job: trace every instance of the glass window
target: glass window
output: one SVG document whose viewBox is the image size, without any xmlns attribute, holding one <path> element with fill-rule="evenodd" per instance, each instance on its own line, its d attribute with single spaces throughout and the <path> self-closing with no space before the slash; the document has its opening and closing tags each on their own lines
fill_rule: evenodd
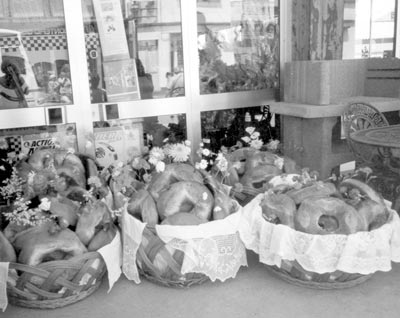
<svg viewBox="0 0 400 318">
<path fill-rule="evenodd" d="M 103 0 L 99 1 L 83 0 L 82 5 L 84 15 L 85 35 L 89 77 L 92 103 L 127 101 L 134 100 L 180 96 L 184 95 L 184 76 L 181 27 L 180 0 L 143 1 L 119 0 Z"/>
<path fill-rule="evenodd" d="M 7 161 L 7 157 L 25 156 L 31 155 L 37 148 L 44 147 L 52 148 L 59 147 L 66 149 L 72 149 L 77 152 L 77 136 L 75 124 L 69 124 L 41 126 L 18 128 L 4 129 L 0 130 L 0 161 Z"/>
<path fill-rule="evenodd" d="M 54 0 L 52 7 L 58 8 L 56 16 L 42 1 L 29 0 L 9 1 L 11 17 L 0 17 L 0 60 L 1 64 L 0 77 L 0 109 L 68 104 L 73 103 L 73 98 L 69 66 L 68 44 L 66 36 L 64 15 L 61 11 L 63 4 L 62 0 Z"/>
<path fill-rule="evenodd" d="M 0 1 L 0 17 L 8 16 L 7 15 L 7 11 L 6 7 L 3 2 L 4 1 Z"/>
<path fill-rule="evenodd" d="M 3 184 L 3 181 L 10 177 L 12 171 L 10 161 L 14 161 L 30 155 L 38 148 L 43 147 L 51 148 L 60 147 L 77 151 L 77 136 L 75 124 L 66 124 L 64 125 L 59 125 L 41 126 L 18 128 L 6 129 L 0 130 L 0 184 Z M 0 205 L 6 204 L 0 196 Z"/>
<path fill-rule="evenodd" d="M 343 59 L 378 57 L 393 57 L 394 48 L 395 18 L 395 0 L 346 0 L 344 10 L 343 52 Z"/>
<path fill-rule="evenodd" d="M 142 155 L 147 150 L 155 146 L 162 147 L 167 139 L 172 143 L 185 141 L 187 138 L 186 114 L 175 114 L 173 115 L 157 116 L 129 119 L 120 119 L 94 122 L 94 137 L 96 157 L 98 161 L 103 167 L 107 167 L 116 161 L 126 162 L 136 156 Z"/>
<path fill-rule="evenodd" d="M 207 147 L 213 151 L 218 152 L 222 146 L 229 147 L 235 146 L 239 141 L 243 146 L 250 146 L 246 142 L 241 139 L 244 137 L 249 137 L 249 133 L 245 130 L 250 127 L 255 129 L 253 130 L 259 133 L 258 140 L 261 140 L 263 145 L 267 145 L 272 140 L 280 140 L 280 121 L 279 116 L 270 112 L 268 106 L 260 106 L 256 107 L 249 107 L 212 111 L 201 112 L 201 135 L 203 142 L 208 143 Z"/>
<path fill-rule="evenodd" d="M 278 88 L 279 82 L 279 0 L 227 0 L 213 1 L 197 0 L 198 49 L 200 62 L 200 90 L 201 94 L 217 93 L 263 89 L 268 88 Z"/>
</svg>

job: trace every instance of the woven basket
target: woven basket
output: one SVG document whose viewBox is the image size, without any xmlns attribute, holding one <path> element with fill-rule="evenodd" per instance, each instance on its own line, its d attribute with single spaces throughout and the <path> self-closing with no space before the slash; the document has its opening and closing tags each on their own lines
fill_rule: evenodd
<svg viewBox="0 0 400 318">
<path fill-rule="evenodd" d="M 373 275 L 371 274 L 367 275 L 346 273 L 341 271 L 330 273 L 319 274 L 314 272 L 307 271 L 296 261 L 283 261 L 283 266 L 279 267 L 266 265 L 267 269 L 275 275 L 289 283 L 300 286 L 317 289 L 341 289 L 353 287 L 366 281 Z"/>
<path fill-rule="evenodd" d="M 104 275 L 106 271 L 106 266 L 104 261 L 98 252 L 90 252 L 65 260 L 44 262 L 35 267 L 17 263 L 10 263 L 9 270 L 9 276 L 15 283 L 8 282 L 7 289 L 8 298 L 10 303 L 16 305 L 30 308 L 49 309 L 60 308 L 79 301 L 89 296 L 100 287 Z"/>
<path fill-rule="evenodd" d="M 137 262 L 139 273 L 147 279 L 153 282 L 164 286 L 181 288 L 200 284 L 210 280 L 206 275 L 199 273 L 192 273 L 182 274 L 181 270 L 184 254 L 182 251 L 171 248 L 167 248 L 166 244 L 157 236 L 155 228 L 148 225 L 144 228 L 142 242 L 138 249 L 137 258 Z M 166 265 L 161 272 L 160 268 L 154 265 L 154 261 L 156 257 L 163 260 Z"/>
<path fill-rule="evenodd" d="M 240 190 L 242 191 L 238 191 L 234 189 L 231 190 L 233 197 L 237 200 L 239 204 L 243 207 L 249 203 L 251 201 L 259 194 L 264 192 L 266 190 L 262 189 L 257 189 L 249 187 L 244 187 L 243 185 L 243 189 Z"/>
</svg>

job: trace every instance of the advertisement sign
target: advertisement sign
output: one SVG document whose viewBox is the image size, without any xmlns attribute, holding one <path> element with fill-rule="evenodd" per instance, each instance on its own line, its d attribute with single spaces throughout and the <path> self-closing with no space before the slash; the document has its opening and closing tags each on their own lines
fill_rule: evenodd
<svg viewBox="0 0 400 318">
<path fill-rule="evenodd" d="M 138 84 L 138 80 L 136 68 L 136 64 L 134 59 L 124 59 L 126 60 L 112 61 L 108 61 L 103 63 L 104 69 L 104 76 L 105 86 L 107 93 L 108 102 L 112 102 L 136 100 L 140 100 L 140 93 Z"/>
<path fill-rule="evenodd" d="M 96 152 L 96 159 L 103 167 L 107 167 L 113 163 L 121 161 L 125 162 L 133 157 L 141 155 L 143 144 L 143 131 L 142 124 L 132 124 L 127 127 L 123 126 L 105 127 L 95 129 L 94 133 Z"/>
<path fill-rule="evenodd" d="M 93 2 L 99 33 L 103 56 L 105 61 L 109 60 L 124 59 L 129 58 L 129 53 L 122 13 L 120 0 L 99 0 Z"/>
</svg>

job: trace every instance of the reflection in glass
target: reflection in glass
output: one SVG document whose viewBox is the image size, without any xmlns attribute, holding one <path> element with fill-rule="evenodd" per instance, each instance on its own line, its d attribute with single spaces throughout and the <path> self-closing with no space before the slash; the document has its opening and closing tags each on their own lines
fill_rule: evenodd
<svg viewBox="0 0 400 318">
<path fill-rule="evenodd" d="M 66 149 L 72 149 L 77 152 L 77 136 L 75 124 L 68 123 L 70 124 L 41 126 L 18 128 L 4 129 L 0 130 L 0 156 L 2 160 L 8 156 L 27 156 L 32 154 L 37 148 L 44 147 L 54 148 L 59 147 Z"/>
<path fill-rule="evenodd" d="M 212 111 L 201 112 L 201 134 L 203 142 L 209 143 L 206 147 L 217 153 L 223 146 L 228 148 L 234 146 L 239 142 L 244 146 L 244 142 L 241 138 L 247 136 L 246 128 L 253 127 L 260 135 L 259 137 L 265 145 L 272 140 L 280 140 L 280 121 L 279 116 L 270 112 L 268 106 L 263 106 L 259 107 L 250 107 Z"/>
<path fill-rule="evenodd" d="M 184 142 L 187 137 L 186 114 L 177 114 L 175 115 L 157 116 L 129 119 L 121 119 L 93 122 L 96 158 L 101 166 L 106 167 L 118 161 L 127 162 L 135 157 L 143 154 L 153 147 L 162 147 L 167 140 L 169 143 Z"/>
<path fill-rule="evenodd" d="M 68 104 L 73 102 L 72 88 L 69 67 L 68 47 L 65 28 L 65 23 L 62 0 L 53 0 L 50 7 L 45 4 L 49 2 L 30 0 L 8 0 L 9 15 L 0 16 L 0 60 L 1 64 L 0 79 L 0 109 Z"/>
<path fill-rule="evenodd" d="M 378 57 L 393 57 L 394 47 L 395 19 L 395 0 L 346 0 L 344 10 L 343 52 L 343 59 Z"/>
<path fill-rule="evenodd" d="M 258 0 L 219 0 L 211 1 L 197 0 L 198 49 L 200 62 L 200 93 L 205 94 L 265 89 L 266 88 L 277 88 L 279 84 L 279 5 L 277 0 L 262 1 Z"/>
<path fill-rule="evenodd" d="M 121 0 L 112 0 L 105 2 L 89 0 L 82 0 L 82 7 L 84 16 L 85 36 L 91 95 L 91 103 L 127 101 L 133 100 L 180 96 L 184 95 L 183 70 L 183 58 L 181 29 L 180 0 L 143 1 Z"/>
</svg>

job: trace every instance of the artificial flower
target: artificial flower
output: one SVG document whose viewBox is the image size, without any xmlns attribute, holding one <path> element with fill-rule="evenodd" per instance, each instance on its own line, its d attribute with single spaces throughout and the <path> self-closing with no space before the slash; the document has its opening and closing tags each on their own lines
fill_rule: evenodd
<svg viewBox="0 0 400 318">
<path fill-rule="evenodd" d="M 189 158 L 189 154 L 190 156 L 191 149 L 184 144 L 182 143 L 178 143 L 176 144 L 172 144 L 170 148 L 169 156 L 173 159 L 174 162 L 186 162 Z"/>
<path fill-rule="evenodd" d="M 157 165 L 158 162 L 163 160 L 165 159 L 165 155 L 163 149 L 159 147 L 153 147 L 150 151 L 149 158 L 149 162 L 154 165 Z"/>
<path fill-rule="evenodd" d="M 41 199 L 41 204 L 40 202 L 39 208 L 44 211 L 48 211 L 50 210 L 51 202 L 47 197 L 45 197 Z"/>
<path fill-rule="evenodd" d="M 248 127 L 244 130 L 250 135 L 253 134 L 254 130 L 255 132 L 255 127 Z"/>
<path fill-rule="evenodd" d="M 261 149 L 262 145 L 263 147 L 263 141 L 259 139 L 254 139 L 256 140 L 252 140 L 250 143 L 250 147 L 251 147 L 258 150 Z"/>
<path fill-rule="evenodd" d="M 158 161 L 156 165 L 155 168 L 156 166 L 156 171 L 159 172 L 163 172 L 165 169 L 165 163 L 163 161 L 159 161 L 159 163 Z"/>
</svg>

